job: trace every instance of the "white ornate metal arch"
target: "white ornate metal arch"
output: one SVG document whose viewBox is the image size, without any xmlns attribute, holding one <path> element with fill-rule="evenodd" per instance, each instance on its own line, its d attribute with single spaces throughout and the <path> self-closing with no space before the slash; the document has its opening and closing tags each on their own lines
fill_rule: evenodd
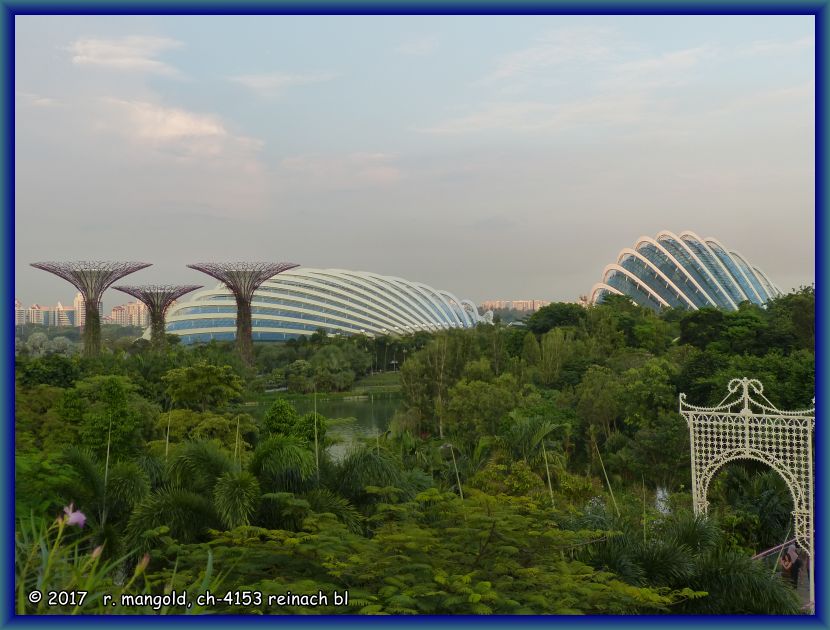
<svg viewBox="0 0 830 630">
<path fill-rule="evenodd" d="M 763 462 L 782 476 L 793 498 L 793 518 L 796 542 L 809 554 L 810 564 L 811 600 L 815 601 L 813 589 L 814 541 L 813 518 L 813 456 L 813 435 L 815 424 L 815 406 L 806 410 L 783 411 L 775 407 L 763 394 L 763 386 L 759 380 L 744 378 L 729 381 L 727 396 L 715 407 L 701 407 L 687 403 L 684 392 L 679 395 L 679 410 L 686 420 L 690 435 L 693 502 L 695 514 L 706 514 L 708 509 L 707 493 L 712 477 L 726 464 L 737 459 L 751 459 Z"/>
</svg>

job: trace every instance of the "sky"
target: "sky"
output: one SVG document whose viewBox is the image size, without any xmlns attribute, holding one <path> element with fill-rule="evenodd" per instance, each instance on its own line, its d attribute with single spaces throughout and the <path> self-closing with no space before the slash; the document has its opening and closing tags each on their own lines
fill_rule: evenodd
<svg viewBox="0 0 830 630">
<path fill-rule="evenodd" d="M 797 16 L 15 16 L 15 294 L 25 304 L 71 303 L 75 290 L 64 281 L 27 264 L 53 260 L 136 260 L 154 264 L 124 279 L 125 284 L 216 282 L 184 265 L 201 261 L 268 260 L 375 272 L 423 282 L 466 299 L 540 299 L 572 301 L 587 293 L 622 249 L 663 230 L 715 237 L 759 266 L 783 291 L 815 282 L 814 17 Z M 111 289 L 105 294 L 104 308 L 128 301 L 129 297 Z"/>
</svg>

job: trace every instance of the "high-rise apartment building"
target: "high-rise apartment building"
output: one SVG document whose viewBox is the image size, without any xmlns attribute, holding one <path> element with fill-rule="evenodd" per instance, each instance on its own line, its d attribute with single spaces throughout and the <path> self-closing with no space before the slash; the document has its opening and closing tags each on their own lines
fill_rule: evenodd
<svg viewBox="0 0 830 630">
<path fill-rule="evenodd" d="M 82 327 L 85 323 L 85 301 L 82 294 L 78 291 L 73 301 L 73 305 L 75 313 L 75 320 L 74 325 L 77 327 Z"/>
<path fill-rule="evenodd" d="M 78 292 L 75 297 L 73 303 L 75 316 L 74 317 L 74 326 L 79 327 L 83 327 L 85 324 L 85 301 L 82 294 Z M 98 306 L 99 316 L 101 316 L 103 322 L 103 308 L 101 303 L 99 302 Z"/>
<path fill-rule="evenodd" d="M 27 324 L 27 310 L 23 306 L 19 299 L 15 299 L 15 326 L 21 326 Z"/>
<path fill-rule="evenodd" d="M 145 327 L 149 326 L 149 312 L 145 304 L 139 301 L 135 301 L 113 307 L 110 314 L 111 323 L 116 325 Z"/>
<path fill-rule="evenodd" d="M 484 310 L 511 309 L 526 312 L 532 312 L 550 304 L 550 301 L 540 300 L 491 300 L 482 303 L 480 307 Z"/>
<path fill-rule="evenodd" d="M 27 323 L 42 325 L 44 324 L 44 317 L 43 308 L 38 304 L 34 304 L 26 310 L 26 315 Z"/>
<path fill-rule="evenodd" d="M 53 326 L 72 326 L 74 318 L 74 313 L 73 309 L 68 309 L 63 306 L 59 300 L 55 308 L 50 310 L 54 315 L 52 316 Z"/>
</svg>

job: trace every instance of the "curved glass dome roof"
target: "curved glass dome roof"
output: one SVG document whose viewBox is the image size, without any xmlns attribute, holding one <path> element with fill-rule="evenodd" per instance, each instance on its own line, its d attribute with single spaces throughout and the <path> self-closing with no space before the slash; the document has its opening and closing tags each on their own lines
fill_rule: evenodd
<svg viewBox="0 0 830 630">
<path fill-rule="evenodd" d="M 330 334 L 364 334 L 370 336 L 473 327 L 484 320 L 473 303 L 424 284 L 378 274 L 337 269 L 318 269 L 301 267 L 281 273 L 264 282 L 255 292 L 252 302 L 252 331 L 254 341 L 281 341 L 311 335 L 320 328 Z M 196 292 L 171 307 L 167 314 L 166 331 L 181 336 L 184 343 L 235 339 L 236 305 L 234 297 L 223 283 L 213 288 Z"/>
<path fill-rule="evenodd" d="M 695 309 L 710 307 L 737 310 L 737 304 L 747 300 L 760 305 L 782 293 L 759 268 L 753 266 L 738 252 L 728 250 L 715 238 L 703 239 L 688 230 L 679 235 L 663 230 L 655 238 L 641 237 L 634 246 L 621 251 L 616 262 L 605 267 L 602 280 L 592 288 L 590 302 L 599 304 L 607 294 L 627 294 L 636 304 L 658 310 L 665 307 Z"/>
</svg>

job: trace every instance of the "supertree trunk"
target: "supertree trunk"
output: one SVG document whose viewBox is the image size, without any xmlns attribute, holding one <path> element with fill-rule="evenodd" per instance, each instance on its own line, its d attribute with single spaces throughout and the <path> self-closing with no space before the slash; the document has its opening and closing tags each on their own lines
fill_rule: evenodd
<svg viewBox="0 0 830 630">
<path fill-rule="evenodd" d="M 245 262 L 230 262 L 228 263 L 200 263 L 188 265 L 189 267 L 208 274 L 224 283 L 235 297 L 237 306 L 236 327 L 236 347 L 241 358 L 248 365 L 253 365 L 253 351 L 251 306 L 255 290 L 267 279 L 285 271 L 299 266 L 293 263 Z"/>
<path fill-rule="evenodd" d="M 167 346 L 165 328 L 165 320 L 162 314 L 162 317 L 152 317 L 151 322 L 151 343 L 154 349 L 161 352 Z"/>
<path fill-rule="evenodd" d="M 246 365 L 252 365 L 254 360 L 252 333 L 252 322 L 251 301 L 237 298 L 236 344 L 238 353 Z"/>
<path fill-rule="evenodd" d="M 83 332 L 84 346 L 84 354 L 88 359 L 99 355 L 101 348 L 101 324 L 99 306 L 99 302 L 97 301 L 85 301 L 85 319 Z"/>
<path fill-rule="evenodd" d="M 143 285 L 139 286 L 117 286 L 113 288 L 138 298 L 147 307 L 150 318 L 151 342 L 154 349 L 160 352 L 167 346 L 165 323 L 166 312 L 176 299 L 185 294 L 201 287 L 201 285 Z"/>
</svg>

